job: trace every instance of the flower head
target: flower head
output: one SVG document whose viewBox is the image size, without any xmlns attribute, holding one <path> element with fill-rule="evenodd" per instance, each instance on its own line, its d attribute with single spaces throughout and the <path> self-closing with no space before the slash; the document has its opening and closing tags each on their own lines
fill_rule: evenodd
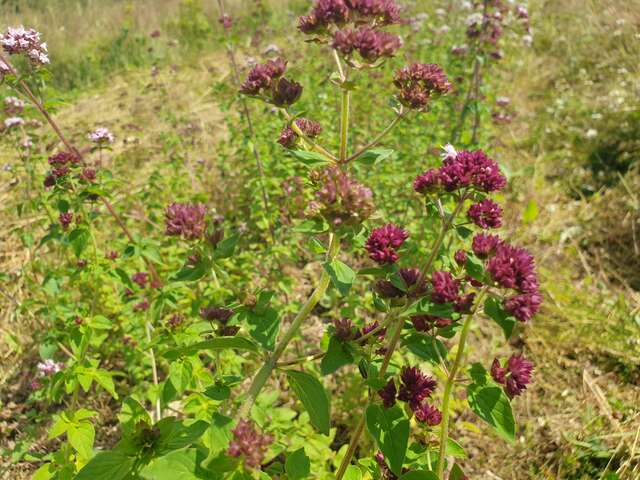
<svg viewBox="0 0 640 480">
<path fill-rule="evenodd" d="M 209 306 L 201 309 L 200 314 L 203 319 L 209 321 L 217 321 L 224 325 L 234 314 L 233 310 L 223 307 Z"/>
<path fill-rule="evenodd" d="M 468 258 L 467 253 L 463 250 L 457 250 L 454 255 L 454 259 L 458 265 L 463 266 L 466 264 Z"/>
<path fill-rule="evenodd" d="M 285 78 L 281 78 L 276 81 L 272 82 L 272 86 L 271 99 L 273 104 L 280 107 L 290 106 L 298 100 L 302 94 L 303 88 L 301 84 L 297 82 L 289 80 Z"/>
<path fill-rule="evenodd" d="M 435 169 L 430 169 L 416 177 L 413 183 L 413 187 L 416 192 L 421 194 L 432 193 L 438 191 L 440 184 L 440 175 L 439 170 Z"/>
<path fill-rule="evenodd" d="M 417 420 L 421 422 L 425 423 L 429 426 L 435 426 L 441 423 L 442 415 L 440 411 L 435 407 L 425 402 L 418 407 L 414 411 Z"/>
<path fill-rule="evenodd" d="M 534 292 L 516 295 L 505 299 L 504 304 L 505 311 L 513 315 L 517 319 L 523 322 L 529 321 L 538 311 L 542 303 L 542 297 L 536 290 Z"/>
<path fill-rule="evenodd" d="M 409 236 L 408 232 L 401 228 L 393 224 L 388 224 L 382 227 L 374 229 L 371 233 L 366 243 L 365 247 L 369 253 L 370 258 L 380 264 L 395 263 L 399 257 L 397 250 Z"/>
<path fill-rule="evenodd" d="M 531 381 L 531 375 L 533 371 L 534 365 L 522 355 L 512 355 L 508 360 L 504 368 L 496 357 L 492 363 L 491 372 L 492 378 L 498 383 L 505 386 L 505 390 L 510 398 L 520 395 Z"/>
<path fill-rule="evenodd" d="M 334 319 L 333 323 L 335 334 L 337 338 L 343 341 L 348 341 L 354 339 L 357 333 L 356 329 L 352 322 L 349 318 L 345 318 L 341 319 Z"/>
<path fill-rule="evenodd" d="M 145 288 L 149 280 L 149 273 L 147 272 L 136 272 L 132 277 L 132 281 L 137 284 L 140 288 Z"/>
<path fill-rule="evenodd" d="M 63 229 L 63 230 L 67 230 L 73 219 L 73 213 L 69 212 L 63 212 L 65 213 L 60 213 L 59 217 L 59 221 Z"/>
<path fill-rule="evenodd" d="M 247 78 L 240 88 L 240 92 L 249 95 L 258 95 L 260 92 L 271 88 L 273 82 L 281 77 L 286 70 L 287 62 L 279 58 L 267 61 L 265 64 L 259 64 L 253 67 L 249 73 Z"/>
<path fill-rule="evenodd" d="M 6 114 L 12 115 L 16 115 L 22 113 L 24 109 L 25 105 L 24 101 L 16 97 L 12 96 L 7 96 L 9 97 L 5 97 L 4 102 L 5 107 L 4 109 Z"/>
<path fill-rule="evenodd" d="M 188 203 L 173 203 L 166 208 L 165 215 L 166 234 L 170 236 L 180 236 L 187 240 L 194 240 L 202 238 L 206 230 L 206 223 L 205 221 L 206 209 L 205 205 L 198 203 L 194 204 Z"/>
<path fill-rule="evenodd" d="M 47 359 L 38 363 L 36 367 L 42 376 L 48 376 L 56 373 L 62 370 L 65 366 L 63 363 L 57 362 L 51 359 Z"/>
<path fill-rule="evenodd" d="M 437 384 L 433 378 L 424 374 L 416 367 L 406 367 L 402 369 L 401 378 L 401 385 L 398 394 L 398 399 L 409 403 L 412 408 L 416 408 L 421 404 L 424 399 L 431 396 L 434 391 Z"/>
<path fill-rule="evenodd" d="M 475 224 L 482 228 L 488 229 L 489 228 L 500 228 L 502 221 L 502 208 L 497 203 L 490 199 L 485 199 L 480 202 L 472 205 L 469 209 L 467 215 Z"/>
<path fill-rule="evenodd" d="M 441 67 L 435 64 L 427 64 L 415 63 L 401 69 L 395 74 L 394 81 L 395 86 L 399 89 L 399 100 L 406 106 L 413 109 L 422 109 L 426 107 L 431 99 L 441 95 L 445 95 L 451 91 L 452 87 Z"/>
<path fill-rule="evenodd" d="M 395 403 L 397 394 L 397 389 L 394 380 L 390 379 L 386 385 L 382 389 L 378 390 L 378 394 L 381 398 L 383 402 L 384 407 L 388 408 L 392 407 Z"/>
<path fill-rule="evenodd" d="M 9 130 L 15 127 L 25 125 L 25 122 L 23 118 L 19 117 L 9 117 L 4 120 L 4 126 L 6 130 Z"/>
<path fill-rule="evenodd" d="M 501 243 L 496 248 L 496 254 L 487 262 L 487 270 L 493 280 L 504 288 L 508 288 L 515 289 L 522 293 L 530 293 L 537 292 L 539 287 L 536 273 L 535 262 L 532 255 L 525 249 L 516 247 L 506 243 Z"/>
<path fill-rule="evenodd" d="M 319 188 L 315 193 L 315 200 L 309 204 L 308 212 L 309 216 L 322 216 L 334 227 L 345 225 L 359 224 L 370 216 L 375 209 L 372 191 L 354 179 L 347 173 L 334 166 L 312 173 L 312 178 Z"/>
<path fill-rule="evenodd" d="M 456 301 L 459 297 L 460 282 L 454 278 L 450 272 L 440 271 L 436 271 L 432 273 L 431 281 L 433 290 L 431 297 L 435 303 L 447 303 Z"/>
<path fill-rule="evenodd" d="M 499 236 L 481 233 L 473 237 L 472 243 L 472 250 L 476 256 L 482 259 L 486 258 L 494 254 L 497 248 L 502 242 Z"/>
<path fill-rule="evenodd" d="M 222 25 L 225 30 L 228 30 L 232 28 L 233 22 L 232 18 L 227 14 L 223 14 L 223 15 L 219 17 L 218 22 Z"/>
<path fill-rule="evenodd" d="M 267 434 L 261 434 L 251 421 L 242 419 L 232 431 L 233 437 L 230 443 L 227 453 L 233 457 L 243 457 L 245 466 L 249 468 L 258 469 L 263 461 L 268 447 L 273 441 L 272 436 Z"/>
<path fill-rule="evenodd" d="M 309 138 L 314 138 L 320 134 L 322 129 L 319 123 L 305 118 L 300 118 L 295 121 L 296 126 Z M 279 144 L 286 148 L 293 148 L 296 144 L 299 137 L 297 133 L 290 126 L 286 126 L 281 132 L 278 141 Z"/>
<path fill-rule="evenodd" d="M 32 65 L 37 66 L 45 65 L 50 63 L 48 53 L 47 44 L 43 42 L 40 37 L 40 33 L 31 28 L 26 29 L 22 26 L 17 27 L 9 27 L 5 33 L 0 36 L 0 44 L 7 53 L 11 55 L 18 55 L 23 54 L 28 58 Z"/>
<path fill-rule="evenodd" d="M 506 179 L 502 174 L 498 165 L 495 161 L 491 159 L 481 150 L 475 151 L 464 151 L 458 152 L 455 156 L 449 156 L 443 160 L 443 165 L 440 169 L 440 179 L 446 190 L 451 191 L 472 186 L 479 190 L 487 193 L 501 190 L 506 184 Z"/>
<path fill-rule="evenodd" d="M 87 136 L 90 141 L 100 146 L 111 144 L 115 141 L 115 137 L 107 128 L 103 127 L 97 127 L 94 131 L 89 133 Z"/>
<path fill-rule="evenodd" d="M 345 55 L 349 55 L 356 50 L 365 62 L 372 63 L 382 57 L 392 57 L 396 51 L 400 48 L 401 42 L 399 37 L 391 33 L 380 31 L 367 27 L 362 27 L 356 31 L 349 29 L 339 30 L 335 32 L 332 46 Z"/>
</svg>

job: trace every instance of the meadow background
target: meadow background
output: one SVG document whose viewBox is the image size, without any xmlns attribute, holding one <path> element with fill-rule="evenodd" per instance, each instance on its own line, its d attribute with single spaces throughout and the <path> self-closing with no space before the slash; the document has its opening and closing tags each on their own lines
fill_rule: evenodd
<svg viewBox="0 0 640 480">
<path fill-rule="evenodd" d="M 530 0 L 533 45 L 510 41 L 503 60 L 493 65 L 485 80 L 486 107 L 482 111 L 482 144 L 508 170 L 512 187 L 505 194 L 511 236 L 535 253 L 546 303 L 531 327 L 514 337 L 536 364 L 536 380 L 516 407 L 520 426 L 517 444 L 509 447 L 489 439 L 484 429 L 468 425 L 458 435 L 467 438 L 468 469 L 473 479 L 555 479 L 640 478 L 640 34 L 640 3 L 636 0 Z M 50 108 L 74 140 L 84 143 L 87 132 L 99 125 L 108 127 L 118 139 L 105 160 L 119 181 L 117 200 L 128 222 L 149 233 L 162 231 L 161 208 L 175 199 L 198 199 L 217 211 L 233 227 L 247 232 L 245 266 L 264 254 L 269 221 L 286 222 L 286 212 L 263 212 L 249 140 L 239 112 L 216 3 L 211 0 L 1 0 L 1 26 L 25 24 L 39 30 L 48 43 L 52 60 L 45 88 Z M 60 254 L 38 246 L 48 224 L 44 214 L 21 209 L 41 189 L 40 184 L 24 187 L 29 177 L 14 144 L 0 135 L 0 479 L 28 478 L 56 441 L 47 440 L 44 410 L 52 414 L 57 407 L 34 400 L 29 384 L 40 355 L 39 340 L 48 327 L 37 307 L 64 293 L 46 277 L 51 264 L 64 261 Z M 295 19 L 309 8 L 308 2 L 297 0 L 236 0 L 226 5 L 235 22 L 233 37 L 243 73 L 251 57 L 260 60 L 278 53 L 288 59 L 299 81 L 309 87 L 302 102 L 324 126 L 339 108 L 327 81 L 328 63 L 295 30 Z M 452 0 L 403 1 L 409 23 L 400 27 L 406 47 L 392 65 L 402 65 L 403 57 L 442 64 L 446 71 L 464 68 L 448 52 L 464 38 L 464 23 Z M 383 143 L 401 152 L 395 162 L 368 176 L 367 181 L 385 192 L 406 184 L 424 168 L 426 158 L 433 162 L 450 126 L 425 123 L 399 127 Z M 288 202 L 281 184 L 289 169 L 275 140 L 282 126 L 263 104 L 250 104 L 266 179 L 274 211 Z M 384 115 L 388 94 L 383 92 L 393 68 L 354 93 L 354 143 L 385 126 L 392 114 Z M 98 445 L 110 445 L 118 434 L 108 399 L 96 397 L 94 407 L 101 412 Z M 508 125 L 491 122 L 492 107 L 501 96 L 509 97 L 514 118 Z M 293 269 L 279 287 L 294 298 L 300 295 L 307 273 Z M 386 211 L 403 212 L 403 197 L 384 199 Z M 274 271 L 263 271 L 247 280 L 256 286 L 269 280 Z M 289 251 L 272 247 L 268 254 L 288 259 Z M 474 332 L 491 344 L 494 329 Z M 44 128 L 37 134 L 44 144 L 54 139 Z M 104 230 L 104 242 L 118 237 L 117 231 Z M 473 358 L 486 359 L 490 352 L 472 351 Z M 350 411 L 347 387 L 342 411 Z M 318 110 L 316 99 L 323 100 L 326 110 Z M 45 164 L 32 167 L 44 176 Z"/>
</svg>

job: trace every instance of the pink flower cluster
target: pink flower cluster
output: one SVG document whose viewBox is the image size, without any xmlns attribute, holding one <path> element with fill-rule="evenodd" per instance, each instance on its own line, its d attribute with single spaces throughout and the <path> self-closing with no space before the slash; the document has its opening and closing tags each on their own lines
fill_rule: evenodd
<svg viewBox="0 0 640 480">
<path fill-rule="evenodd" d="M 472 222 L 478 226 L 485 229 L 494 228 L 500 228 L 502 223 L 502 208 L 497 203 L 490 199 L 485 199 L 473 205 L 469 208 L 467 215 Z"/>
<path fill-rule="evenodd" d="M 394 77 L 394 84 L 399 90 L 398 98 L 401 103 L 409 108 L 420 110 L 424 109 L 432 99 L 441 95 L 445 95 L 452 90 L 452 86 L 443 70 L 439 65 L 431 64 L 414 63 L 397 71 Z"/>
<path fill-rule="evenodd" d="M 40 37 L 40 33 L 31 28 L 26 29 L 22 26 L 17 27 L 9 27 L 5 33 L 0 36 L 0 44 L 7 53 L 11 55 L 25 55 L 34 66 L 42 66 L 50 63 L 48 53 L 47 44 L 43 42 Z"/>
<path fill-rule="evenodd" d="M 278 57 L 277 59 L 268 61 L 264 64 L 259 64 L 252 68 L 246 80 L 242 84 L 240 88 L 240 92 L 247 95 L 264 95 L 265 99 L 278 106 L 283 107 L 288 106 L 296 102 L 302 94 L 303 87 L 297 82 L 288 80 L 283 77 L 287 63 Z"/>
<path fill-rule="evenodd" d="M 59 179 L 64 179 L 70 172 L 72 167 L 79 166 L 80 161 L 76 155 L 66 151 L 62 151 L 49 157 L 48 162 L 52 169 L 46 177 L 44 181 L 44 187 L 51 187 L 57 183 Z"/>
<path fill-rule="evenodd" d="M 380 264 L 386 264 L 395 263 L 399 258 L 397 251 L 404 242 L 409 236 L 408 232 L 401 228 L 393 224 L 388 224 L 384 226 L 374 229 L 370 235 L 366 242 L 365 247 L 369 253 L 370 258 Z"/>
<path fill-rule="evenodd" d="M 512 355 L 508 360 L 506 366 L 502 367 L 499 360 L 495 358 L 491 367 L 491 377 L 498 383 L 505 386 L 505 390 L 510 398 L 520 395 L 531 381 L 531 376 L 534 367 L 533 363 L 526 359 L 521 355 Z"/>
<path fill-rule="evenodd" d="M 4 98 L 4 103 L 5 107 L 4 110 L 6 114 L 11 115 L 17 115 L 22 113 L 24 109 L 25 105 L 24 101 L 16 97 L 10 96 Z"/>
<path fill-rule="evenodd" d="M 315 193 L 315 199 L 308 205 L 308 216 L 322 216 L 334 227 L 345 225 L 359 224 L 370 216 L 375 209 L 372 191 L 352 178 L 349 174 L 337 167 L 333 166 L 312 173 L 312 180 L 318 185 L 318 189 Z"/>
<path fill-rule="evenodd" d="M 90 141 L 98 145 L 102 146 L 106 145 L 111 144 L 115 141 L 115 137 L 107 128 L 103 127 L 97 127 L 94 131 L 89 133 L 87 137 Z"/>
<path fill-rule="evenodd" d="M 357 30 L 345 29 L 336 31 L 333 38 L 332 47 L 341 52 L 344 56 L 349 56 L 356 50 L 364 61 L 372 63 L 382 57 L 392 57 L 401 46 L 401 41 L 398 36 L 387 32 L 377 30 L 367 27 L 362 27 Z"/>
<path fill-rule="evenodd" d="M 205 219 L 206 211 L 206 206 L 199 203 L 194 204 L 188 203 L 173 203 L 166 208 L 165 215 L 166 234 L 170 236 L 180 236 L 187 240 L 194 240 L 202 238 L 206 231 L 206 223 Z"/>
<path fill-rule="evenodd" d="M 42 376 L 49 376 L 54 374 L 62 370 L 65 366 L 63 363 L 57 362 L 51 359 L 47 359 L 38 363 L 36 367 L 39 372 Z"/>
<path fill-rule="evenodd" d="M 321 133 L 322 129 L 319 123 L 305 118 L 301 118 L 294 121 L 296 125 L 308 138 L 315 138 Z M 288 149 L 293 148 L 296 144 L 299 137 L 295 131 L 290 126 L 286 126 L 281 132 L 278 141 L 279 144 Z"/>
<path fill-rule="evenodd" d="M 443 165 L 438 169 L 431 169 L 417 176 L 413 185 L 415 191 L 422 194 L 436 191 L 441 187 L 450 192 L 465 188 L 473 188 L 482 192 L 488 193 L 501 190 L 506 184 L 506 179 L 502 174 L 497 163 L 486 155 L 482 150 L 457 152 L 453 151 L 447 154 L 443 161 Z"/>
<path fill-rule="evenodd" d="M 338 28 L 350 22 L 356 24 L 370 23 L 372 25 L 383 26 L 398 23 L 400 19 L 400 10 L 397 4 L 392 0 L 317 0 L 310 14 L 300 17 L 298 27 L 301 32 L 307 34 L 326 34 L 333 28 Z"/>
<path fill-rule="evenodd" d="M 263 461 L 269 446 L 273 441 L 273 436 L 259 433 L 251 421 L 243 419 L 239 421 L 236 427 L 232 430 L 233 438 L 230 443 L 227 453 L 233 457 L 243 457 L 244 465 L 248 468 L 258 469 Z"/>
<path fill-rule="evenodd" d="M 406 402 L 414 413 L 417 420 L 430 426 L 438 425 L 441 421 L 441 412 L 435 407 L 429 404 L 426 400 L 431 397 L 437 385 L 434 379 L 424 374 L 416 367 L 404 367 L 400 378 L 401 382 L 399 390 L 396 386 L 395 382 L 392 378 L 378 393 L 383 402 L 384 408 L 389 408 L 393 406 L 397 400 Z"/>
</svg>

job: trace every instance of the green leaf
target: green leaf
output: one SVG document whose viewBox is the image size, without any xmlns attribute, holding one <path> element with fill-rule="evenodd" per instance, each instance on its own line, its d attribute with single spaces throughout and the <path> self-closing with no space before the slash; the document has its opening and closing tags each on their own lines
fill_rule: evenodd
<svg viewBox="0 0 640 480">
<path fill-rule="evenodd" d="M 212 419 L 209 429 L 210 456 L 214 456 L 227 449 L 232 437 L 231 431 L 233 424 L 233 419 L 225 416 L 218 413 L 214 413 Z"/>
<path fill-rule="evenodd" d="M 366 424 L 369 432 L 375 440 L 379 448 L 384 455 L 392 472 L 397 475 L 401 474 L 403 464 L 405 457 L 408 444 L 410 427 L 409 421 L 404 415 L 400 407 L 396 406 L 392 408 L 386 409 L 378 405 L 370 405 L 366 411 Z"/>
<path fill-rule="evenodd" d="M 226 400 L 230 397 L 231 391 L 228 386 L 221 383 L 215 383 L 217 384 L 207 387 L 204 392 L 204 395 L 213 400 L 220 401 Z"/>
<path fill-rule="evenodd" d="M 538 205 L 534 200 L 530 200 L 527 205 L 523 213 L 523 221 L 525 224 L 533 222 L 538 216 L 539 212 Z"/>
<path fill-rule="evenodd" d="M 79 258 L 86 247 L 90 238 L 90 233 L 88 229 L 81 227 L 75 229 L 70 233 L 68 238 L 76 256 Z"/>
<path fill-rule="evenodd" d="M 257 306 L 254 308 L 249 308 L 245 310 L 245 315 L 249 328 L 250 335 L 265 349 L 269 351 L 274 350 L 277 337 L 280 327 L 280 318 L 277 311 L 273 308 L 268 306 Z"/>
<path fill-rule="evenodd" d="M 394 150 L 390 149 L 381 148 L 377 148 L 366 151 L 355 160 L 368 166 L 372 166 L 386 159 L 394 154 Z"/>
<path fill-rule="evenodd" d="M 290 150 L 290 153 L 297 159 L 307 166 L 315 168 L 315 167 L 328 164 L 330 163 L 330 159 L 323 155 L 317 152 L 312 151 L 294 150 Z"/>
<path fill-rule="evenodd" d="M 286 373 L 291 387 L 309 414 L 311 422 L 318 430 L 322 434 L 329 435 L 330 429 L 330 402 L 326 392 L 320 381 L 310 374 L 298 371 L 287 371 Z"/>
<path fill-rule="evenodd" d="M 195 354 L 205 350 L 218 351 L 216 350 L 232 349 L 248 351 L 258 353 L 259 349 L 257 345 L 250 340 L 243 337 L 235 336 L 233 337 L 218 337 L 208 340 L 200 342 L 184 347 L 168 350 L 163 354 L 167 359 L 172 360 L 179 358 L 181 356 L 186 356 Z"/>
<path fill-rule="evenodd" d="M 360 469 L 356 466 L 354 465 L 349 465 L 345 471 L 344 480 L 362 480 L 362 473 Z"/>
<path fill-rule="evenodd" d="M 406 473 L 400 477 L 400 480 L 439 480 L 437 474 L 431 471 L 421 470 L 411 471 Z"/>
<path fill-rule="evenodd" d="M 214 257 L 217 259 L 222 259 L 231 257 L 234 253 L 237 245 L 240 238 L 240 234 L 235 234 L 230 237 L 226 238 L 218 243 L 215 248 Z"/>
<path fill-rule="evenodd" d="M 95 436 L 95 431 L 93 425 L 88 422 L 81 422 L 83 423 L 70 425 L 67 431 L 67 437 L 71 445 L 83 459 L 89 459 L 93 452 L 93 444 Z"/>
<path fill-rule="evenodd" d="M 324 264 L 324 268 L 329 275 L 333 284 L 343 296 L 348 294 L 355 279 L 356 275 L 354 271 L 349 266 L 338 260 L 336 259 Z"/>
<path fill-rule="evenodd" d="M 353 363 L 354 359 L 349 349 L 349 346 L 335 337 L 331 337 L 327 352 L 323 357 L 321 363 L 321 371 L 322 375 L 327 375 L 334 372 L 343 366 Z"/>
<path fill-rule="evenodd" d="M 307 456 L 303 447 L 286 456 L 285 470 L 290 480 L 296 480 L 308 477 L 310 473 L 310 460 Z"/>
<path fill-rule="evenodd" d="M 36 471 L 31 478 L 31 480 L 50 480 L 56 473 L 56 469 L 52 463 L 46 463 L 36 470 Z"/>
<path fill-rule="evenodd" d="M 449 476 L 449 480 L 464 480 L 467 478 L 460 466 L 457 463 L 452 466 L 451 472 Z"/>
<path fill-rule="evenodd" d="M 467 456 L 465 451 L 461 445 L 458 442 L 451 438 L 448 438 L 447 443 L 446 450 L 446 454 L 453 457 L 458 458 L 466 458 Z"/>
<path fill-rule="evenodd" d="M 481 385 L 474 383 L 467 387 L 468 400 L 470 407 L 477 415 L 491 426 L 500 437 L 510 442 L 515 441 L 515 423 L 510 403 L 506 395 L 500 387 L 491 384 Z"/>
<path fill-rule="evenodd" d="M 308 219 L 298 223 L 293 227 L 292 231 L 297 233 L 314 234 L 318 234 L 327 231 L 328 227 L 326 223 L 319 219 Z"/>
<path fill-rule="evenodd" d="M 123 480 L 128 477 L 135 463 L 135 457 L 128 456 L 121 452 L 115 450 L 106 452 L 99 453 L 88 462 L 80 471 L 74 480 Z"/>
<path fill-rule="evenodd" d="M 197 450 L 195 448 L 183 450 L 172 452 L 162 457 L 155 459 L 141 471 L 142 478 L 150 480 L 197 480 L 210 478 L 204 470 L 199 465 L 199 461 L 202 459 Z"/>
<path fill-rule="evenodd" d="M 507 340 L 511 337 L 517 320 L 503 309 L 499 301 L 493 297 L 489 297 L 485 300 L 484 309 L 484 313 L 498 324 L 502 329 Z"/>
<path fill-rule="evenodd" d="M 124 401 L 120 412 L 118 416 L 123 433 L 127 436 L 132 434 L 136 429 L 136 425 L 142 423 L 149 425 L 151 424 L 151 419 L 149 414 L 146 410 L 137 400 L 132 397 L 128 397 Z"/>
<path fill-rule="evenodd" d="M 416 333 L 412 333 L 401 342 L 414 354 L 420 358 L 428 361 L 433 364 L 438 364 L 442 360 L 447 358 L 448 352 L 446 347 L 440 340 L 433 336 Z"/>
<path fill-rule="evenodd" d="M 424 298 L 412 304 L 401 316 L 425 315 L 429 315 L 448 319 L 452 318 L 454 312 L 452 304 L 447 303 L 443 304 L 437 304 L 433 303 L 427 299 Z"/>
<path fill-rule="evenodd" d="M 207 273 L 211 267 L 205 262 L 201 261 L 194 265 L 187 264 L 183 266 L 181 270 L 171 277 L 170 276 L 170 281 L 175 282 L 189 282 L 196 281 L 204 277 Z"/>
<path fill-rule="evenodd" d="M 168 417 L 156 423 L 156 427 L 160 430 L 160 437 L 156 443 L 157 444 L 156 455 L 160 456 L 175 450 L 188 446 L 194 442 L 209 428 L 209 424 L 203 420 L 199 420 L 187 426 L 182 422 L 177 421 L 172 417 Z"/>
<path fill-rule="evenodd" d="M 118 399 L 111 373 L 105 370 L 99 369 L 95 371 L 93 376 L 96 382 L 106 390 L 114 399 Z"/>
<path fill-rule="evenodd" d="M 474 256 L 469 254 L 466 261 L 465 266 L 466 273 L 471 277 L 476 280 L 483 282 L 485 277 L 484 266 L 481 260 Z"/>
<path fill-rule="evenodd" d="M 169 371 L 169 379 L 174 387 L 177 395 L 181 395 L 189 386 L 193 375 L 193 368 L 191 362 L 187 360 L 173 362 L 170 366 Z"/>
</svg>

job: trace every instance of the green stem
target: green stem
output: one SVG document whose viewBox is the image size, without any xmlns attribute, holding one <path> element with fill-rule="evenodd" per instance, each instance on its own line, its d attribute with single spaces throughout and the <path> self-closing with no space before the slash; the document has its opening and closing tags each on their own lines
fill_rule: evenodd
<svg viewBox="0 0 640 480">
<path fill-rule="evenodd" d="M 371 141 L 357 152 L 352 155 L 345 160 L 345 163 L 348 163 L 356 159 L 370 149 L 377 145 L 382 139 L 385 136 L 393 129 L 406 114 L 406 111 L 400 111 L 390 124 Z"/>
<path fill-rule="evenodd" d="M 155 421 L 158 421 L 162 419 L 162 414 L 160 398 L 160 394 L 158 390 L 159 381 L 156 360 L 153 348 L 150 348 L 149 351 L 152 369 L 152 375 L 157 397 L 156 400 L 156 417 Z M 151 323 L 147 320 L 145 323 L 145 328 L 147 341 L 148 341 L 150 345 L 152 340 L 151 335 Z"/>
<path fill-rule="evenodd" d="M 341 119 L 339 159 L 340 159 L 340 162 L 345 162 L 347 157 L 347 149 L 348 131 L 349 115 L 350 95 L 350 91 L 343 88 L 341 98 Z"/>
<path fill-rule="evenodd" d="M 454 362 L 449 372 L 445 386 L 442 403 L 442 417 L 439 444 L 439 453 L 436 474 L 441 479 L 444 471 L 444 466 L 446 446 L 448 439 L 448 428 L 450 416 L 450 400 L 456 376 L 461 365 L 464 354 L 467 339 L 473 319 L 485 294 L 486 289 L 483 289 L 478 296 L 476 305 L 472 313 L 469 314 L 465 320 L 461 333 Z"/>
<path fill-rule="evenodd" d="M 327 272 L 323 270 L 320 280 L 316 288 L 296 316 L 282 338 L 280 340 L 275 349 L 255 376 L 248 392 L 248 397 L 242 406 L 239 413 L 241 418 L 247 417 L 260 392 L 264 386 L 290 342 L 296 334 L 304 321 L 324 295 L 329 285 L 330 278 Z M 339 249 L 340 243 L 334 234 L 330 234 L 329 246 L 326 257 L 327 261 L 333 260 L 336 256 Z"/>
</svg>

